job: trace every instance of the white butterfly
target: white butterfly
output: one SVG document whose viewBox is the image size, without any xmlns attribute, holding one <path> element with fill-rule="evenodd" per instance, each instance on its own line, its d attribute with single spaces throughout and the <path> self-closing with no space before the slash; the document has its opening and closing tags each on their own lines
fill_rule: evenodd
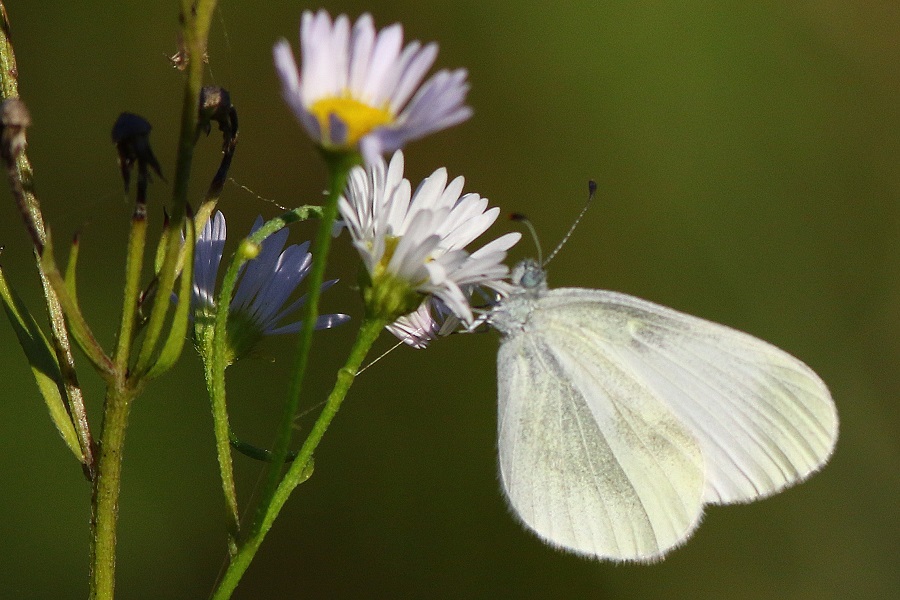
<svg viewBox="0 0 900 600">
<path fill-rule="evenodd" d="M 687 539 L 699 523 L 704 505 L 749 502 L 775 493 L 802 480 L 825 464 L 837 439 L 837 411 L 825 384 L 809 367 L 787 353 L 748 334 L 627 295 L 609 291 L 569 288 L 548 290 L 540 264 L 524 260 L 512 272 L 513 292 L 490 311 L 485 320 L 503 335 L 498 357 L 499 417 L 499 457 L 501 481 L 513 510 L 529 528 L 550 544 L 583 555 L 611 560 L 654 561 Z"/>
</svg>

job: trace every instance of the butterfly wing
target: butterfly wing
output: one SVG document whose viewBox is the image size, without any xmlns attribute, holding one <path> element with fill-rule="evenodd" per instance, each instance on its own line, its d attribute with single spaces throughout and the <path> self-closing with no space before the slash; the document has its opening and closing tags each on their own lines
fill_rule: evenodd
<svg viewBox="0 0 900 600">
<path fill-rule="evenodd" d="M 663 402 L 699 442 L 704 459 L 705 476 L 704 497 L 706 503 L 744 502 L 764 497 L 800 481 L 823 466 L 834 449 L 838 425 L 836 408 L 823 381 L 801 361 L 772 345 L 739 331 L 624 294 L 596 290 L 556 289 L 543 296 L 533 317 L 548 322 L 536 324 L 536 328 L 565 329 L 585 347 L 594 348 L 619 372 Z"/>
<path fill-rule="evenodd" d="M 570 335 L 568 313 L 537 311 L 538 326 L 505 337 L 498 354 L 499 392 L 499 454 L 501 480 L 511 506 L 526 525 L 551 544 L 585 555 L 620 560 L 653 560 L 688 537 L 699 521 L 703 502 L 703 457 L 698 443 L 662 400 L 642 380 L 607 356 L 607 349 L 592 336 Z"/>
</svg>

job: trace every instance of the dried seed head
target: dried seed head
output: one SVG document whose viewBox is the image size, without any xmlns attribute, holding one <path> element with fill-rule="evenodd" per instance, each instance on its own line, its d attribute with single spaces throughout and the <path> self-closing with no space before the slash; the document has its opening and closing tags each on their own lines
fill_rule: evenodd
<svg viewBox="0 0 900 600">
<path fill-rule="evenodd" d="M 30 114 L 24 102 L 17 98 L 10 98 L 2 102 L 0 109 L 0 152 L 6 162 L 11 162 L 27 146 L 26 135 L 26 130 L 31 124 Z"/>
<path fill-rule="evenodd" d="M 238 123 L 236 110 L 231 103 L 229 91 L 217 86 L 206 86 L 201 89 L 198 114 L 197 137 L 202 132 L 208 135 L 211 130 L 213 120 L 218 124 L 219 129 L 223 134 L 223 150 L 227 151 L 233 144 L 237 136 Z"/>
<path fill-rule="evenodd" d="M 152 151 L 149 140 L 151 125 L 147 120 L 133 113 L 124 112 L 119 115 L 112 129 L 112 140 L 116 146 L 118 155 L 119 163 L 126 191 L 129 187 L 131 166 L 137 161 L 140 181 L 146 182 L 148 174 L 147 166 L 154 170 L 158 176 L 162 178 L 161 168 Z"/>
</svg>

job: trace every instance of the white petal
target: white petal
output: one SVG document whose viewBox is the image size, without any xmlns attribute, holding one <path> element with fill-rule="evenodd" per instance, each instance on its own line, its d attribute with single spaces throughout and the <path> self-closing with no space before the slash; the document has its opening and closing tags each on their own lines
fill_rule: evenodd
<svg viewBox="0 0 900 600">
<path fill-rule="evenodd" d="M 349 90 L 357 97 L 362 92 L 370 61 L 376 35 L 373 20 L 370 14 L 366 13 L 361 16 L 354 25 L 352 38 L 350 74 L 349 81 Z"/>
<path fill-rule="evenodd" d="M 391 109 L 395 114 L 399 111 L 417 88 L 436 59 L 439 47 L 434 43 L 429 43 L 416 54 L 403 72 L 397 84 L 391 100 Z"/>
<path fill-rule="evenodd" d="M 401 25 L 397 23 L 381 30 L 377 36 L 366 74 L 365 82 L 361 91 L 361 99 L 373 105 L 381 105 L 388 99 L 391 90 L 385 88 L 384 80 L 397 58 L 401 49 L 403 34 Z"/>
</svg>

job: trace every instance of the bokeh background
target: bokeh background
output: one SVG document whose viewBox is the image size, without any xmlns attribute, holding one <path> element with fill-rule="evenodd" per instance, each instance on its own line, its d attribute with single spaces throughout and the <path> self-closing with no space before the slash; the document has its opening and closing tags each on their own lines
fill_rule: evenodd
<svg viewBox="0 0 900 600">
<path fill-rule="evenodd" d="M 797 488 L 753 505 L 711 508 L 693 539 L 659 565 L 642 566 L 596 563 L 554 551 L 521 529 L 508 512 L 496 480 L 494 334 L 452 337 L 425 351 L 399 349 L 362 374 L 317 455 L 317 474 L 293 495 L 234 598 L 696 598 L 875 599 L 900 597 L 900 37 L 900 4 L 857 0 L 624 2 L 564 2 L 325 2 L 332 14 L 372 12 L 379 27 L 402 20 L 408 38 L 440 42 L 439 67 L 468 67 L 474 119 L 408 147 L 408 176 L 417 181 L 441 165 L 504 210 L 529 214 L 547 248 L 558 241 L 582 206 L 589 177 L 600 183 L 600 199 L 550 269 L 551 284 L 617 289 L 743 329 L 801 356 L 830 384 L 842 421 L 837 452 L 825 470 Z M 29 150 L 45 215 L 58 241 L 82 232 L 79 295 L 99 338 L 111 346 L 119 311 L 129 201 L 123 195 L 108 131 L 120 110 L 139 112 L 153 123 L 152 143 L 167 175 L 173 172 L 182 76 L 166 58 L 176 50 L 177 2 L 7 1 L 18 59 L 21 93 L 33 116 Z M 209 412 L 198 359 L 189 347 L 175 372 L 154 384 L 135 407 L 128 436 L 120 523 L 119 598 L 205 598 L 224 558 L 223 515 Z M 6 598 L 79 598 L 87 596 L 89 486 L 51 425 L 9 325 L 0 328 L 0 596 Z M 276 216 L 277 206 L 314 202 L 326 183 L 317 154 L 283 104 L 271 62 L 271 44 L 283 35 L 295 43 L 301 2 L 222 0 L 214 22 L 207 80 L 230 89 L 242 128 L 232 178 L 221 199 L 231 232 L 246 232 L 256 215 Z M 267 340 L 257 355 L 229 369 L 229 399 L 234 426 L 243 437 L 266 446 L 286 388 L 294 339 Z M 7 191 L 0 218 L 3 267 L 35 311 L 40 298 L 29 245 Z M 352 326 L 318 334 L 306 407 L 324 397 L 355 333 Z M 328 274 L 343 281 L 325 296 L 324 309 L 362 315 L 354 283 L 357 261 L 345 238 L 337 242 Z M 217 134 L 199 144 L 192 197 L 199 199 L 219 160 Z M 237 457 L 238 486 L 245 505 L 260 477 L 260 464 Z M 160 181 L 150 190 L 155 232 L 172 189 Z M 92 417 L 97 424 L 103 388 L 82 364 Z M 535 254 L 526 239 L 512 252 L 511 261 Z M 296 226 L 292 240 L 307 239 L 313 228 Z M 491 235 L 514 229 L 502 220 Z"/>
</svg>

